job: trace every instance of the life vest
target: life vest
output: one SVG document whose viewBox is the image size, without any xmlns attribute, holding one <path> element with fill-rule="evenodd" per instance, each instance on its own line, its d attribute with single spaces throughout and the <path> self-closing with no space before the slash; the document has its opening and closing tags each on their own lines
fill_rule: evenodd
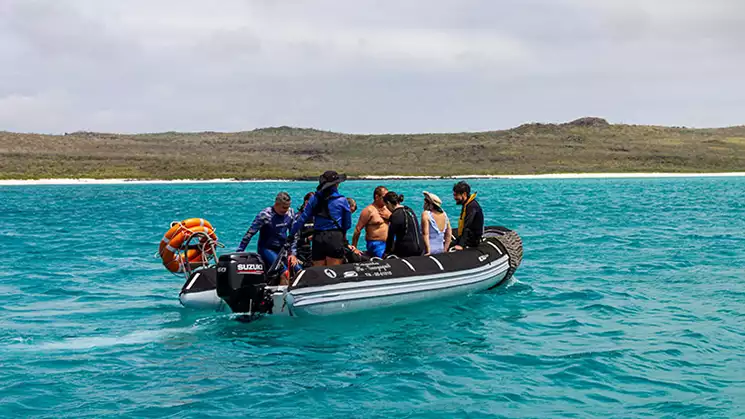
<svg viewBox="0 0 745 419">
<path fill-rule="evenodd" d="M 474 200 L 475 200 L 477 194 L 473 193 L 467 200 L 463 205 L 459 219 L 458 232 L 458 236 L 462 236 L 465 225 L 465 221 L 467 209 L 467 206 Z"/>
<path fill-rule="evenodd" d="M 343 195 L 329 196 L 321 196 L 317 195 L 317 202 L 313 209 L 312 213 L 314 218 L 319 217 L 327 219 L 333 222 L 334 225 L 340 230 L 342 230 L 341 224 L 341 220 L 337 220 L 332 217 L 330 213 L 329 207 L 329 203 L 333 200 L 340 199 L 346 199 Z"/>
</svg>

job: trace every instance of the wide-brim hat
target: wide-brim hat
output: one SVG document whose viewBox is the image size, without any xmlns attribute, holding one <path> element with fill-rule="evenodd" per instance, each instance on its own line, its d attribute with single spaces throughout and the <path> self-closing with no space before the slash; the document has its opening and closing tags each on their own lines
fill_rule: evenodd
<svg viewBox="0 0 745 419">
<path fill-rule="evenodd" d="M 316 191 L 320 192 L 324 191 L 345 181 L 348 177 L 344 174 L 339 174 L 335 171 L 331 170 L 323 173 L 319 178 L 319 184 Z"/>
<path fill-rule="evenodd" d="M 423 193 L 425 200 L 428 200 L 437 206 L 440 207 L 442 206 L 442 200 L 435 194 L 425 191 Z"/>
</svg>

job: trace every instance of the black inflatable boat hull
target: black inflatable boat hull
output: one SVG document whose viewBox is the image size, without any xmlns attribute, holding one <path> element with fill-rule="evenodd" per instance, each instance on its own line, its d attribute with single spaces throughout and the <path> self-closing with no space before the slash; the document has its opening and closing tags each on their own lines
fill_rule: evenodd
<svg viewBox="0 0 745 419">
<path fill-rule="evenodd" d="M 284 303 L 291 316 L 321 316 L 403 305 L 482 291 L 498 286 L 510 277 L 509 255 L 496 239 L 485 239 L 480 246 L 462 251 L 431 256 L 423 256 L 400 259 L 390 259 L 329 267 L 312 268 L 302 271 L 284 295 Z"/>
</svg>

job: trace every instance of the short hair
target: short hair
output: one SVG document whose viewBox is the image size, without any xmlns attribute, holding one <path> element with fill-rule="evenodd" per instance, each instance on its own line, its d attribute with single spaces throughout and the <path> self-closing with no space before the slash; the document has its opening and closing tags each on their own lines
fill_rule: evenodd
<svg viewBox="0 0 745 419">
<path fill-rule="evenodd" d="M 308 192 L 304 197 L 303 202 L 299 208 L 298 209 L 299 212 L 303 212 L 309 201 L 315 194 L 315 192 Z"/>
<path fill-rule="evenodd" d="M 471 189 L 469 184 L 465 181 L 460 181 L 453 186 L 453 192 L 459 194 L 465 193 L 468 195 L 472 194 L 471 193 Z"/>
<path fill-rule="evenodd" d="M 388 189 L 386 187 L 381 185 L 382 186 L 377 186 L 374 190 L 373 198 L 375 199 L 376 197 L 385 195 L 381 192 L 386 191 L 387 193 Z"/>
<path fill-rule="evenodd" d="M 356 201 L 352 198 L 348 197 L 347 200 L 348 203 L 350 208 L 350 212 L 352 209 L 352 207 L 357 207 Z"/>
<path fill-rule="evenodd" d="M 292 204 L 291 203 L 291 199 L 290 195 L 286 192 L 282 191 L 277 194 L 275 200 L 275 204 L 288 205 Z"/>
</svg>

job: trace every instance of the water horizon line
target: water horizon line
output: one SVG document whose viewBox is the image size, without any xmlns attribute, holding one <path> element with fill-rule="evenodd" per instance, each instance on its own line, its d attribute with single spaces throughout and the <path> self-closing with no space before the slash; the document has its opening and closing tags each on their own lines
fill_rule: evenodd
<svg viewBox="0 0 745 419">
<path fill-rule="evenodd" d="M 508 180 L 537 179 L 612 179 L 635 178 L 674 178 L 697 177 L 745 177 L 745 172 L 727 172 L 711 173 L 705 172 L 693 173 L 648 172 L 640 173 L 635 172 L 625 173 L 562 173 L 519 175 L 502 174 L 496 175 L 450 175 L 446 176 L 430 175 L 380 175 L 350 176 L 348 180 L 427 180 L 464 179 L 503 179 Z M 10 179 L 0 180 L 0 186 L 64 185 L 85 185 L 149 184 L 208 183 L 257 183 L 276 182 L 313 181 L 308 178 L 283 178 L 277 179 L 255 178 L 174 179 L 96 178 L 47 178 L 45 179 Z"/>
</svg>

